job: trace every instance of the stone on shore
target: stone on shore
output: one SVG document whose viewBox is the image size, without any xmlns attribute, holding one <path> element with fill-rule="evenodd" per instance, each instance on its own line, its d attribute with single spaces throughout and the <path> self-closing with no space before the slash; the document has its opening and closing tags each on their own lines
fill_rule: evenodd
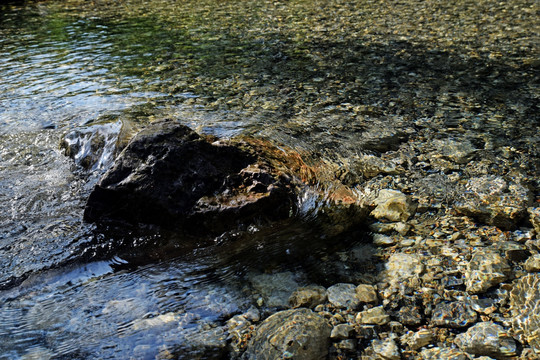
<svg viewBox="0 0 540 360">
<path fill-rule="evenodd" d="M 513 229 L 525 216 L 527 212 L 527 207 L 531 205 L 532 199 L 529 189 L 520 183 L 506 180 L 502 176 L 488 175 L 480 177 L 472 178 L 466 183 L 465 191 L 461 196 L 456 205 L 456 209 L 463 214 L 477 219 L 482 222 L 499 227 L 502 229 Z"/>
<path fill-rule="evenodd" d="M 245 360 L 266 360 L 283 359 L 310 360 L 325 359 L 327 355 L 330 342 L 331 327 L 327 320 L 321 316 L 308 309 L 301 308 L 291 310 L 281 311 L 269 317 L 260 324 L 249 343 L 244 356 Z"/>
</svg>

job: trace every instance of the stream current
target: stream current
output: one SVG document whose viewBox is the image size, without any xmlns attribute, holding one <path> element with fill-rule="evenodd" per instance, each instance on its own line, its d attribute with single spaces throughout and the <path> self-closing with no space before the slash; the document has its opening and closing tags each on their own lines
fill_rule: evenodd
<svg viewBox="0 0 540 360">
<path fill-rule="evenodd" d="M 112 162 L 117 137 L 131 134 L 154 119 L 174 118 L 202 133 L 226 137 L 244 134 L 260 136 L 321 157 L 346 168 L 359 153 L 378 154 L 394 150 L 409 137 L 438 128 L 457 129 L 456 134 L 471 134 L 479 147 L 514 145 L 521 153 L 537 156 L 538 96 L 537 91 L 537 9 L 533 1 L 516 1 L 510 10 L 496 1 L 402 2 L 390 6 L 384 1 L 214 1 L 131 0 L 53 1 L 0 2 L 0 359 L 153 359 L 171 349 L 189 359 L 199 356 L 191 344 L 201 329 L 209 330 L 256 304 L 248 279 L 265 272 L 291 272 L 298 285 L 317 281 L 327 286 L 341 279 L 321 276 L 319 258 L 350 248 L 361 238 L 357 234 L 331 245 L 318 237 L 316 231 L 290 220 L 265 231 L 254 228 L 239 236 L 254 246 L 244 248 L 219 237 L 213 246 L 184 249 L 176 245 L 174 235 L 155 234 L 156 239 L 126 237 L 128 251 L 116 252 L 82 217 L 85 201 L 95 183 Z M 67 134 L 77 134 L 84 145 L 74 160 L 65 156 L 59 145 Z M 97 154 L 87 134 L 106 134 Z M 97 159 L 85 168 L 83 158 L 96 155 Z M 140 243 L 146 254 L 129 252 Z M 164 250 L 150 246 L 155 242 L 169 244 Z M 520 16 L 510 16 L 506 11 L 515 11 Z"/>
</svg>

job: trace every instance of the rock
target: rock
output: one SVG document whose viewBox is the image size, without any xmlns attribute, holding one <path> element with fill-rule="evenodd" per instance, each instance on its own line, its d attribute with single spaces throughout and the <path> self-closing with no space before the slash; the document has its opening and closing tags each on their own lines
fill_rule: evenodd
<svg viewBox="0 0 540 360">
<path fill-rule="evenodd" d="M 441 303 L 435 306 L 432 316 L 431 323 L 436 326 L 455 328 L 467 327 L 476 322 L 478 316 L 471 306 L 461 302 L 452 302 L 448 303 Z"/>
<path fill-rule="evenodd" d="M 291 307 L 295 308 L 302 307 L 313 308 L 320 304 L 324 303 L 327 299 L 326 290 L 323 286 L 314 286 L 301 287 L 294 291 L 288 300 Z"/>
<path fill-rule="evenodd" d="M 353 339 L 344 339 L 346 340 L 342 340 L 335 344 L 335 347 L 339 349 L 351 352 L 355 350 L 356 350 L 357 342 L 357 340 Z"/>
<path fill-rule="evenodd" d="M 118 157 L 112 167 L 101 179 L 92 192 L 87 202 L 84 215 L 85 220 L 95 222 L 112 220 L 180 227 L 186 227 L 192 230 L 230 228 L 231 224 L 259 217 L 286 218 L 294 201 L 290 183 L 279 176 L 269 164 L 260 160 L 253 148 L 245 149 L 222 142 L 213 142 L 200 136 L 190 129 L 172 121 L 161 121 L 151 125 L 137 134 Z"/>
<path fill-rule="evenodd" d="M 361 284 L 356 287 L 356 296 L 358 300 L 362 303 L 376 303 L 378 302 L 378 298 L 376 290 L 374 286 L 365 284 Z"/>
<path fill-rule="evenodd" d="M 391 232 L 394 231 L 404 236 L 407 234 L 411 227 L 411 225 L 403 222 L 391 223 L 386 223 L 379 222 L 372 224 L 369 226 L 370 230 L 374 231 L 374 232 L 386 234 Z"/>
<path fill-rule="evenodd" d="M 254 289 L 262 298 L 264 305 L 268 307 L 283 308 L 287 308 L 289 304 L 289 298 L 291 297 L 293 289 L 297 289 L 299 285 L 294 273 L 290 272 L 279 272 L 281 273 L 267 274 L 258 274 L 249 276 L 249 279 Z"/>
<path fill-rule="evenodd" d="M 356 317 L 356 323 L 364 325 L 383 325 L 387 324 L 390 320 L 389 316 L 384 309 L 383 306 L 378 306 L 358 313 Z"/>
<path fill-rule="evenodd" d="M 476 178 L 471 178 L 467 183 L 465 187 L 465 191 L 461 196 L 456 205 L 456 209 L 463 214 L 477 219 L 482 222 L 508 230 L 515 228 L 519 221 L 523 219 L 527 211 L 527 207 L 531 205 L 532 199 L 529 189 L 519 183 L 508 181 L 499 176 L 487 175 Z"/>
<path fill-rule="evenodd" d="M 527 209 L 530 216 L 530 221 L 532 224 L 536 233 L 537 240 L 538 239 L 540 239 L 540 207 L 531 207 Z"/>
<path fill-rule="evenodd" d="M 394 238 L 386 235 L 380 234 L 374 234 L 373 237 L 373 243 L 378 246 L 389 246 L 394 245 L 397 241 L 398 240 Z"/>
<path fill-rule="evenodd" d="M 511 312 L 513 316 L 512 323 L 513 332 L 518 336 L 520 341 L 528 343 L 535 352 L 537 356 L 540 356 L 540 273 L 534 273 L 523 277 L 514 281 L 512 289 L 510 293 L 509 300 Z"/>
<path fill-rule="evenodd" d="M 390 161 L 386 161 L 377 156 L 366 154 L 362 154 L 357 160 L 353 166 L 355 171 L 362 174 L 366 178 L 372 178 L 380 174 L 386 174 L 390 175 L 399 173 L 399 171 L 394 163 Z"/>
<path fill-rule="evenodd" d="M 398 190 L 384 189 L 379 192 L 378 196 L 374 201 L 375 208 L 371 213 L 371 215 L 378 219 L 385 219 L 396 222 L 403 221 L 407 221 L 415 212 L 415 206 L 409 197 Z"/>
<path fill-rule="evenodd" d="M 343 308 L 356 309 L 360 305 L 360 301 L 356 295 L 356 286 L 352 284 L 344 283 L 340 283 L 327 288 L 328 301 L 334 306 L 339 308 Z"/>
<path fill-rule="evenodd" d="M 291 358 L 297 360 L 310 360 L 325 359 L 327 355 L 330 342 L 331 327 L 326 319 L 308 309 L 302 308 L 297 309 L 282 311 L 271 316 L 265 320 L 259 325 L 248 345 L 244 357 L 247 360 L 272 360 L 282 358 Z"/>
<path fill-rule="evenodd" d="M 529 272 L 540 272 L 540 254 L 536 254 L 531 256 L 525 261 L 524 266 L 525 270 Z"/>
<path fill-rule="evenodd" d="M 382 278 L 390 284 L 389 288 L 382 293 L 383 297 L 388 293 L 391 293 L 396 290 L 402 290 L 404 285 L 410 281 L 419 277 L 424 270 L 424 265 L 420 256 L 416 254 L 396 253 L 390 256 L 386 264 L 385 263 L 386 268 L 382 274 Z"/>
<path fill-rule="evenodd" d="M 388 339 L 380 340 L 376 339 L 372 341 L 371 345 L 373 349 L 374 354 L 376 354 L 380 359 L 389 360 L 397 360 L 401 359 L 400 350 L 395 341 L 390 338 L 386 338 Z"/>
<path fill-rule="evenodd" d="M 409 348 L 413 350 L 417 350 L 432 343 L 434 339 L 433 333 L 428 329 L 420 329 L 419 331 L 415 332 L 410 331 L 405 334 L 401 336 L 400 341 L 402 344 L 406 344 Z"/>
<path fill-rule="evenodd" d="M 464 164 L 471 160 L 474 154 L 477 150 L 470 142 L 466 140 L 462 140 L 458 141 L 451 139 L 442 139 L 440 140 L 434 140 L 433 143 L 437 150 L 435 156 L 441 156 L 450 160 L 458 164 Z"/>
<path fill-rule="evenodd" d="M 434 347 L 432 348 L 423 350 L 420 354 L 420 359 L 425 360 L 439 360 L 443 359 L 448 360 L 469 360 L 471 359 L 466 353 L 459 349 Z"/>
<path fill-rule="evenodd" d="M 491 287 L 499 284 L 507 279 L 511 271 L 511 269 L 506 260 L 497 252 L 493 250 L 484 248 L 480 248 L 474 252 L 465 272 L 465 283 L 467 292 L 471 294 L 477 294 L 485 292 Z"/>
<path fill-rule="evenodd" d="M 339 324 L 335 326 L 332 329 L 330 337 L 333 339 L 343 340 L 344 339 L 348 339 L 351 335 L 354 330 L 354 327 L 350 325 L 346 324 Z"/>
<path fill-rule="evenodd" d="M 482 322 L 473 326 L 464 333 L 458 334 L 454 341 L 458 346 L 461 349 L 471 354 L 479 356 L 483 355 L 498 358 L 505 358 L 516 355 L 516 342 L 510 337 L 502 326 L 491 322 Z"/>
</svg>

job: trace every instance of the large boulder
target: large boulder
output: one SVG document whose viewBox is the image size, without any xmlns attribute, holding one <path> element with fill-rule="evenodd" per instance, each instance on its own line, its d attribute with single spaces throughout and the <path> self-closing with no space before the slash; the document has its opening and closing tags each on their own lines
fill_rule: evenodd
<svg viewBox="0 0 540 360">
<path fill-rule="evenodd" d="M 362 221 L 367 214 L 367 207 L 353 190 L 344 185 L 335 177 L 331 167 L 321 162 L 308 165 L 299 153 L 287 148 L 275 146 L 266 140 L 246 137 L 223 140 L 208 136 L 202 136 L 175 121 L 167 120 L 151 124 L 136 135 L 128 144 L 92 191 L 86 205 L 84 216 L 85 220 L 114 227 L 128 225 L 150 224 L 185 231 L 192 235 L 213 235 L 236 229 L 241 225 L 258 224 L 285 219 L 294 214 L 305 212 L 300 218 L 312 219 L 315 212 L 317 223 L 326 235 L 335 235 Z"/>
<path fill-rule="evenodd" d="M 139 223 L 154 224 L 171 227 L 186 227 L 192 230 L 207 229 L 221 230 L 225 226 L 256 217 L 286 218 L 295 202 L 290 180 L 261 159 L 255 148 L 236 146 L 213 139 L 202 137 L 187 127 L 172 121 L 163 121 L 153 124 L 140 132 L 134 137 L 95 187 L 88 199 L 84 214 L 85 220 L 92 222 L 122 221 L 134 224 Z"/>
</svg>

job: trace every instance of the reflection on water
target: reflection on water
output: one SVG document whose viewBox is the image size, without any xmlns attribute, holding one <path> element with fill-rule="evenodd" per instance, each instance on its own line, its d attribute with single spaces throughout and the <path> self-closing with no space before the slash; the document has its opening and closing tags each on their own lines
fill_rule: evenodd
<svg viewBox="0 0 540 360">
<path fill-rule="evenodd" d="M 97 358 L 152 358 L 171 346 L 188 346 L 187 336 L 221 326 L 220 320 L 248 308 L 253 300 L 245 285 L 245 273 L 292 269 L 319 283 L 332 284 L 336 271 L 321 269 L 321 258 L 359 239 L 319 239 L 317 230 L 284 223 L 266 231 L 229 234 L 209 248 L 179 247 L 184 239 L 158 235 L 135 239 L 127 235 L 117 244 L 96 236 L 93 228 L 81 220 L 85 200 L 96 181 L 112 160 L 116 141 L 152 120 L 167 117 L 176 118 L 199 131 L 227 137 L 243 133 L 255 134 L 332 159 L 342 166 L 361 153 L 375 154 L 394 149 L 414 136 L 444 128 L 472 138 L 478 148 L 488 151 L 507 145 L 524 155 L 520 165 L 535 170 L 526 157 L 538 158 L 538 123 L 537 60 L 534 54 L 537 25 L 535 8 L 530 0 L 515 0 L 508 9 L 505 2 L 400 2 L 389 8 L 385 1 L 275 1 L 155 0 L 150 3 L 142 0 L 108 1 L 55 0 L 0 3 L 0 289 L 0 359 Z M 73 146 L 75 163 L 64 156 L 58 146 L 63 138 Z"/>
</svg>

